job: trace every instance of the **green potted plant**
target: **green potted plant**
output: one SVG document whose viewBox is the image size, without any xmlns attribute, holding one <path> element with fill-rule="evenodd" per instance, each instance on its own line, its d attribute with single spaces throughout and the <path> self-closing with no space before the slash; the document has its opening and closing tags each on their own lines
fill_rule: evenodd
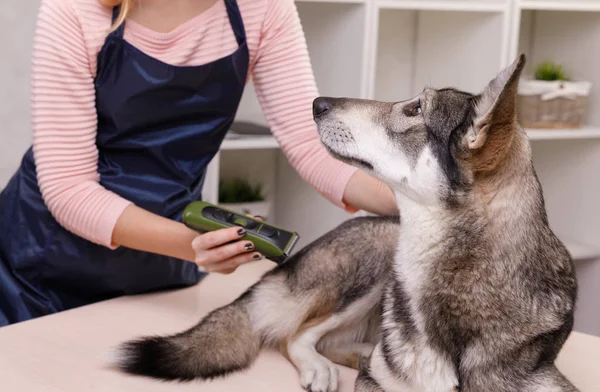
<svg viewBox="0 0 600 392">
<path fill-rule="evenodd" d="M 265 199 L 261 183 L 252 184 L 248 179 L 239 178 L 235 178 L 228 180 L 221 180 L 219 184 L 219 204 L 225 208 L 235 211 L 254 216 L 260 216 L 267 220 L 270 211 L 271 203 Z"/>
<path fill-rule="evenodd" d="M 543 128 L 554 129 L 579 128 L 583 126 L 591 85 L 590 81 L 573 81 L 569 79 L 563 65 L 552 61 L 543 61 L 536 66 L 533 78 L 521 80 L 519 85 L 518 100 L 518 118 L 521 125 L 527 128 Z"/>
</svg>

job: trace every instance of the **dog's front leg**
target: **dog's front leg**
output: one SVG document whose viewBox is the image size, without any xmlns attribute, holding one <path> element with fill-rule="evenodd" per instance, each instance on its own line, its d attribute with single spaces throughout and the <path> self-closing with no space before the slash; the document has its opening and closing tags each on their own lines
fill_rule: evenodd
<svg viewBox="0 0 600 392">
<path fill-rule="evenodd" d="M 336 392 L 338 387 L 338 368 L 333 362 L 317 350 L 317 344 L 325 337 L 321 348 L 325 355 L 331 355 L 332 360 L 339 360 L 344 363 L 344 351 L 339 349 L 345 345 L 357 357 L 367 355 L 372 348 L 368 345 L 371 325 L 375 336 L 379 330 L 379 313 L 378 306 L 380 302 L 382 291 L 382 286 L 376 285 L 362 296 L 352 302 L 340 312 L 330 314 L 317 320 L 313 319 L 300 326 L 297 333 L 287 342 L 287 354 L 290 360 L 296 367 L 300 373 L 301 385 L 310 392 Z"/>
<path fill-rule="evenodd" d="M 316 345 L 323 336 L 329 332 L 339 327 L 339 320 L 334 315 L 323 321 L 305 329 L 288 342 L 287 351 L 290 359 L 300 373 L 300 381 L 303 388 L 310 392 L 333 392 L 337 391 L 338 385 L 338 369 L 332 362 L 317 352 Z"/>
</svg>

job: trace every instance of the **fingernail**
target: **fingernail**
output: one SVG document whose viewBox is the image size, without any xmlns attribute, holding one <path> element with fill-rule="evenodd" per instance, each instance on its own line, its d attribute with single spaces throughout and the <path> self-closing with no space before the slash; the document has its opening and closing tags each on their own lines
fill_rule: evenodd
<svg viewBox="0 0 600 392">
<path fill-rule="evenodd" d="M 207 268 L 202 266 L 198 266 L 198 271 L 203 273 L 207 273 L 208 272 Z"/>
<path fill-rule="evenodd" d="M 240 235 L 240 236 L 246 233 L 246 230 L 242 228 L 243 229 L 238 230 L 238 235 Z"/>
<path fill-rule="evenodd" d="M 255 254 L 253 258 L 256 260 L 260 260 L 261 259 L 261 255 L 259 254 Z"/>
<path fill-rule="evenodd" d="M 259 215 L 255 215 L 255 218 L 262 220 L 264 220 L 264 217 L 263 217 Z"/>
<path fill-rule="evenodd" d="M 246 250 L 250 250 L 254 248 L 254 247 L 253 243 L 248 243 L 245 246 L 245 248 Z"/>
</svg>

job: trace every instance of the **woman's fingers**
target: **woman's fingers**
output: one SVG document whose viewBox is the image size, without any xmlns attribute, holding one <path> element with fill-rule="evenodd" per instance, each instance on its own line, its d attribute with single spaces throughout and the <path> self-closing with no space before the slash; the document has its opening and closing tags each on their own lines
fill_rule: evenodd
<svg viewBox="0 0 600 392">
<path fill-rule="evenodd" d="M 233 228 L 221 229 L 199 235 L 192 241 L 192 247 L 195 253 L 195 261 L 201 271 L 229 274 L 236 270 L 238 266 L 247 262 L 261 259 L 262 255 L 255 251 L 253 242 L 244 239 L 246 232 L 242 227 L 231 227 Z M 255 219 L 263 222 L 264 218 L 260 216 L 255 216 Z"/>
<path fill-rule="evenodd" d="M 252 261 L 256 261 L 262 259 L 262 255 L 257 252 L 250 252 L 252 253 L 238 255 L 229 259 L 214 263 L 204 266 L 207 272 L 219 273 L 224 274 L 229 274 L 233 272 L 240 266 L 244 264 Z"/>
<path fill-rule="evenodd" d="M 193 240 L 192 245 L 193 248 L 196 252 L 212 248 L 243 238 L 247 231 L 242 227 L 235 226 L 230 228 L 216 230 L 199 235 Z M 255 216 L 256 220 L 264 221 L 264 218 L 260 216 Z"/>
<path fill-rule="evenodd" d="M 253 242 L 241 240 L 235 242 L 209 249 L 201 250 L 197 250 L 195 262 L 200 266 L 205 266 L 207 265 L 225 261 L 241 254 L 245 254 L 254 250 L 254 246 Z"/>
<path fill-rule="evenodd" d="M 230 227 L 232 228 L 221 229 L 199 235 L 192 241 L 192 247 L 196 253 L 220 246 L 227 243 L 241 239 L 247 232 L 241 227 Z"/>
</svg>

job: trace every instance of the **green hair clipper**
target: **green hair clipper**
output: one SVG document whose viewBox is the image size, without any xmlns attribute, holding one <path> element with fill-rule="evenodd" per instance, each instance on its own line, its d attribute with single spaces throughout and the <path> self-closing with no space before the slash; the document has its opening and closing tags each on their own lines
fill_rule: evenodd
<svg viewBox="0 0 600 392">
<path fill-rule="evenodd" d="M 251 241 L 255 245 L 255 250 L 259 252 L 268 259 L 273 261 L 278 264 L 283 264 L 287 259 L 299 238 L 297 233 L 282 229 L 241 213 L 227 210 L 221 207 L 202 201 L 196 201 L 189 204 L 184 210 L 182 219 L 184 224 L 193 230 L 200 232 L 207 232 L 230 227 L 240 226 L 244 228 L 247 232 L 244 238 Z"/>
</svg>

